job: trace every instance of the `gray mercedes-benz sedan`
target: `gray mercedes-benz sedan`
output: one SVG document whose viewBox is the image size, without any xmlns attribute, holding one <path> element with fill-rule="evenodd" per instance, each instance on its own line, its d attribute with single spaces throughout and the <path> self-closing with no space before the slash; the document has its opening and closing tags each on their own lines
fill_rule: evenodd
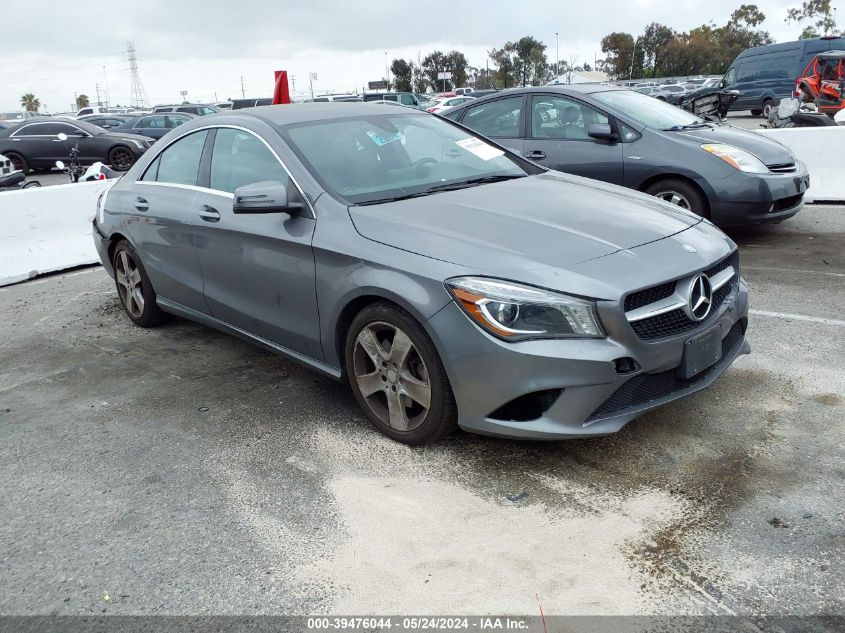
<svg viewBox="0 0 845 633">
<path fill-rule="evenodd" d="M 674 205 L 620 187 L 544 169 L 451 122 L 420 111 L 380 105 L 332 103 L 264 107 L 198 118 L 169 133 L 100 198 L 93 228 L 95 244 L 131 321 L 148 328 L 173 313 L 239 336 L 349 384 L 365 414 L 380 431 L 401 442 L 420 444 L 437 440 L 456 427 L 489 435 L 536 439 L 581 437 L 613 433 L 642 412 L 709 386 L 747 348 L 747 288 L 741 277 L 737 246 L 708 221 Z"/>
</svg>

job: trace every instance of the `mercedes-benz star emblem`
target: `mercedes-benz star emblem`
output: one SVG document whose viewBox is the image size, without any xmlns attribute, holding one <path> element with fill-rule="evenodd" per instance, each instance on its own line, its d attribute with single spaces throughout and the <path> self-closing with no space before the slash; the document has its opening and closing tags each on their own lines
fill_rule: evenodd
<svg viewBox="0 0 845 633">
<path fill-rule="evenodd" d="M 691 245 L 687 243 L 682 243 L 682 248 L 688 252 L 693 253 L 697 253 L 697 250 Z"/>
<path fill-rule="evenodd" d="M 704 274 L 700 274 L 691 282 L 689 293 L 687 311 L 689 317 L 696 321 L 701 321 L 707 317 L 712 307 L 712 287 L 708 276 Z"/>
</svg>

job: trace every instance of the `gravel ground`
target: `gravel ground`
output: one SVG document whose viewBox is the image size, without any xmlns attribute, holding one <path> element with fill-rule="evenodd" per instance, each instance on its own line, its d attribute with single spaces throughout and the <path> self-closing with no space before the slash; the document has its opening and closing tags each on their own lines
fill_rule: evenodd
<svg viewBox="0 0 845 633">
<path fill-rule="evenodd" d="M 795 218 L 777 226 L 737 234 L 753 307 L 749 337 L 753 349 L 708 390 L 639 418 L 613 437 L 544 444 L 497 440 L 460 433 L 433 447 L 412 450 L 377 434 L 359 413 L 347 388 L 235 339 L 180 319 L 154 330 L 135 329 L 121 312 L 111 281 L 100 268 L 0 288 L 0 614 L 536 613 L 539 603 L 546 614 L 845 614 L 845 537 L 843 533 L 845 394 L 845 207 L 810 206 Z"/>
</svg>

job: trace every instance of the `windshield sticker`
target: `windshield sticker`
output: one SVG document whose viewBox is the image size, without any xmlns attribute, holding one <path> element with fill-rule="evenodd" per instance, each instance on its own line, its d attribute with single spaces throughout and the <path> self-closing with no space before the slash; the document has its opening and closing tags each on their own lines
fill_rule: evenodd
<svg viewBox="0 0 845 633">
<path fill-rule="evenodd" d="M 504 155 L 503 151 L 487 144 L 479 139 L 473 138 L 468 138 L 460 141 L 456 141 L 456 145 L 470 152 L 481 159 L 487 161 Z"/>
<path fill-rule="evenodd" d="M 405 143 L 405 139 L 404 135 L 401 131 L 397 131 L 395 134 L 388 136 L 381 135 L 372 131 L 367 131 L 366 134 L 376 145 L 380 147 L 398 140 L 404 145 Z"/>
</svg>

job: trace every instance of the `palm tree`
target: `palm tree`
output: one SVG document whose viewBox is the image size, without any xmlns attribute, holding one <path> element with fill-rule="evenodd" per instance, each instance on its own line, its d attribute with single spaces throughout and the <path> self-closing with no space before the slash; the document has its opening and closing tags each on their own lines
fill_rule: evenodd
<svg viewBox="0 0 845 633">
<path fill-rule="evenodd" d="M 39 99 L 38 99 L 31 93 L 26 93 L 21 98 L 21 105 L 25 107 L 26 111 L 31 112 L 37 112 L 41 104 Z"/>
<path fill-rule="evenodd" d="M 81 109 L 84 108 L 89 107 L 90 103 L 89 97 L 85 94 L 81 94 L 77 96 L 76 101 L 77 109 Z"/>
</svg>

